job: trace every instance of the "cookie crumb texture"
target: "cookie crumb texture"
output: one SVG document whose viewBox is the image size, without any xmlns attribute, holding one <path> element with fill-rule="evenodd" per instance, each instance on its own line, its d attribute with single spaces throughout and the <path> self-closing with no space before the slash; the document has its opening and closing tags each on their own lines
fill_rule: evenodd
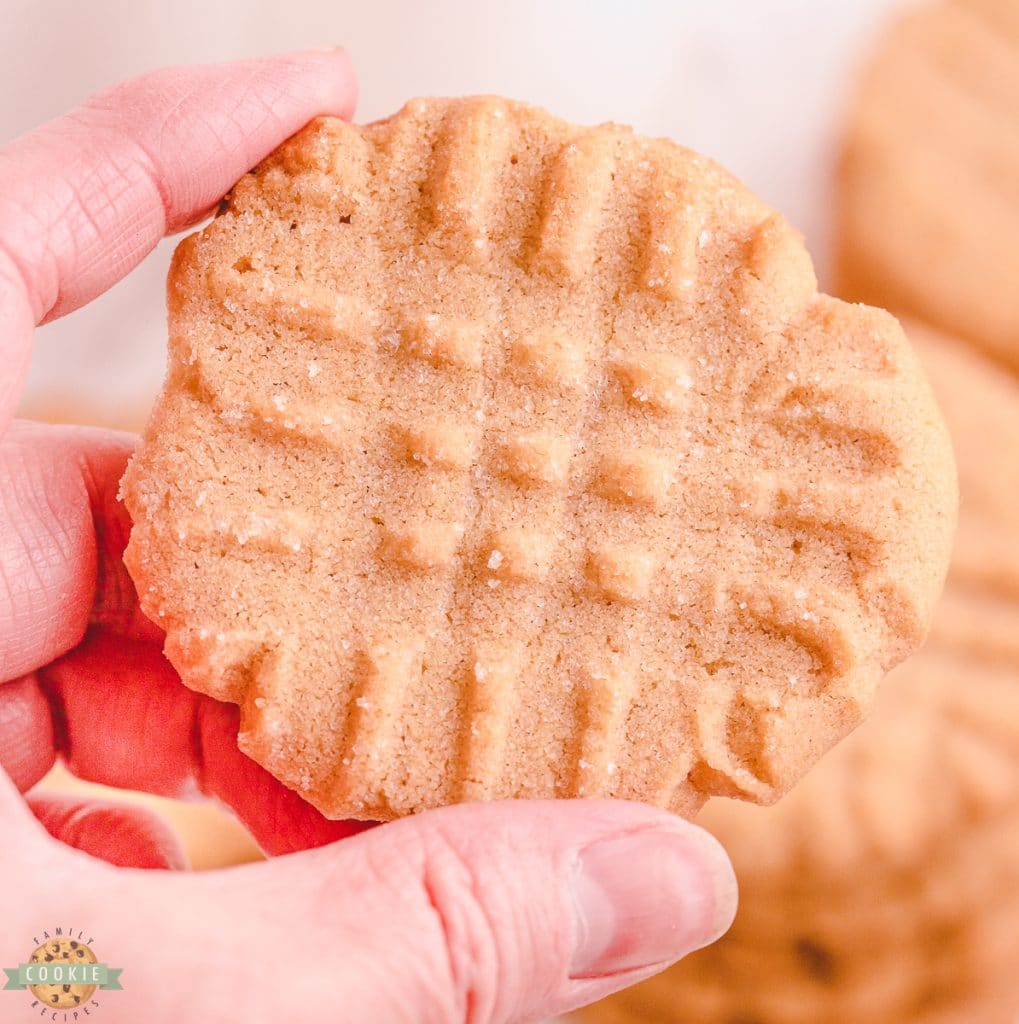
<svg viewBox="0 0 1019 1024">
<path fill-rule="evenodd" d="M 921 643 L 946 564 L 955 505 L 951 452 L 928 387 L 894 318 L 821 295 L 799 236 L 720 167 L 668 141 L 644 139 L 621 127 L 574 128 L 536 109 L 496 98 L 413 101 L 391 119 L 363 127 L 319 119 L 239 182 L 218 219 L 179 245 L 169 277 L 170 375 L 122 489 L 135 524 L 127 556 L 146 613 L 167 629 L 167 654 L 189 687 L 241 705 L 241 748 L 330 816 L 384 819 L 455 801 L 508 797 L 611 796 L 641 799 L 690 815 L 713 793 L 771 802 L 864 715 L 882 673 Z"/>
</svg>

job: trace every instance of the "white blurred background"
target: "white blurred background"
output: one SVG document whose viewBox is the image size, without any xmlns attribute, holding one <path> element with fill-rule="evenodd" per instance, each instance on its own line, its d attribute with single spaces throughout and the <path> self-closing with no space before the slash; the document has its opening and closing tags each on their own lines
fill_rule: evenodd
<svg viewBox="0 0 1019 1024">
<path fill-rule="evenodd" d="M 721 161 L 805 232 L 823 278 L 829 218 L 829 183 L 840 116 L 861 52 L 897 0 L 641 0 L 517 0 L 512 4 L 447 0 L 414 3 L 396 0 L 288 0 L 284 3 L 225 0 L 96 0 L 73 4 L 58 0 L 4 0 L 6 30 L 0 40 L 0 144 L 62 111 L 111 82 L 160 65 L 222 60 L 303 47 L 343 44 L 352 54 L 361 76 L 360 121 L 388 115 L 413 95 L 491 92 L 535 102 L 577 123 L 615 120 L 632 124 L 641 132 L 671 136 Z M 140 421 L 162 377 L 164 328 L 163 283 L 173 242 L 168 241 L 122 284 L 89 307 L 38 332 L 35 356 L 23 406 L 24 412 L 132 424 Z"/>
</svg>

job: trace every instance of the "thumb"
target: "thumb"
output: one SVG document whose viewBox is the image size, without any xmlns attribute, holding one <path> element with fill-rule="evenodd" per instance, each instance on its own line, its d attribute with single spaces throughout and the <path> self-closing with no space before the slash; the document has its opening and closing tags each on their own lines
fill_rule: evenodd
<svg viewBox="0 0 1019 1024">
<path fill-rule="evenodd" d="M 186 999 L 210 1021 L 219 1012 L 252 1022 L 323 1020 L 322 1003 L 294 995 L 317 992 L 349 1022 L 470 1022 L 476 1024 L 529 1021 L 569 1010 L 633 983 L 718 937 L 729 926 L 735 910 L 735 884 L 727 859 L 716 841 L 698 828 L 664 812 L 634 803 L 594 801 L 521 801 L 451 807 L 399 821 L 322 848 L 233 871 L 191 875 L 147 873 L 126 879 L 139 892 L 117 903 L 151 907 L 157 886 L 171 897 L 157 900 L 168 954 L 182 959 L 191 982 Z M 132 923 L 119 914 L 100 929 L 113 950 L 131 966 L 133 996 L 117 1003 L 129 1020 L 132 997 L 140 1010 L 162 983 L 131 937 Z M 213 973 L 201 968 L 220 934 L 231 936 L 230 954 Z M 263 966 L 269 957 L 285 986 L 267 987 Z M 194 942 L 194 906 L 201 908 L 203 943 Z"/>
<path fill-rule="evenodd" d="M 518 802 L 449 808 L 379 829 L 344 844 L 349 884 L 365 893 L 374 882 L 371 944 L 391 980 L 372 994 L 381 1002 L 373 1019 L 497 1022 L 524 1021 L 564 1012 L 638 981 L 719 937 L 730 926 L 735 910 L 735 881 L 723 850 L 709 834 L 670 814 L 636 804 L 608 801 Z M 413 1008 L 429 1008 L 420 1018 Z"/>
</svg>

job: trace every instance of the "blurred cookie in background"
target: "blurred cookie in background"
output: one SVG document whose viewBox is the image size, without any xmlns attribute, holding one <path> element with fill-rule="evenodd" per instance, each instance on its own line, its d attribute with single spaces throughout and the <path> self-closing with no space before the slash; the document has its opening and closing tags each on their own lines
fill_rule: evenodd
<svg viewBox="0 0 1019 1024">
<path fill-rule="evenodd" d="M 1019 450 L 1019 382 L 963 344 L 914 326 L 910 330 L 954 435 L 962 496 L 959 538 L 948 584 L 927 648 L 887 677 L 871 720 L 833 752 L 784 800 L 769 809 L 716 800 L 698 820 L 718 836 L 733 857 L 741 887 L 740 911 L 730 935 L 664 973 L 587 1011 L 579 1020 L 614 1024 L 1011 1024 L 1019 1011 L 1019 973 L 1014 969 L 1019 940 L 1019 558 L 1019 521 L 1010 496 L 1019 495 L 1019 460 L 1001 455 Z"/>
<path fill-rule="evenodd" d="M 911 313 L 967 339 L 1019 371 L 1019 309 L 1014 286 L 1019 273 L 1019 203 L 1015 186 L 1019 176 L 1019 5 L 1013 0 L 953 0 L 908 13 L 886 31 L 862 77 L 851 113 L 839 179 L 836 273 L 836 293 Z"/>
</svg>

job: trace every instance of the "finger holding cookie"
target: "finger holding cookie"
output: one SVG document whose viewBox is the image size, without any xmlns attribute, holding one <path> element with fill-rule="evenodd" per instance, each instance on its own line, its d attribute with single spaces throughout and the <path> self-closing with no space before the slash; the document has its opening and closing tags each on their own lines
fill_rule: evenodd
<svg viewBox="0 0 1019 1024">
<path fill-rule="evenodd" d="M 115 432 L 7 421 L 17 395 L 12 390 L 0 411 L 6 427 L 0 441 L 0 680 L 17 681 L 0 688 L 0 760 L 23 789 L 33 784 L 61 754 L 86 778 L 119 778 L 117 785 L 173 793 L 192 786 L 201 766 L 183 750 L 202 730 L 195 724 L 200 710 L 176 685 L 159 654 L 161 631 L 141 614 L 121 557 L 130 522 L 115 495 L 135 439 Z M 0 296 L 0 345 L 6 362 L 5 386 L 16 387 L 32 346 L 32 325 L 69 312 L 125 275 L 166 232 L 176 231 L 204 215 L 237 175 L 318 112 L 350 116 L 357 95 L 349 59 L 340 51 L 267 58 L 226 66 L 161 70 L 95 96 L 73 113 L 22 137 L 0 151 L 0 274 L 9 285 Z M 284 788 L 252 778 L 248 760 L 235 753 L 210 770 L 210 794 L 249 807 L 244 817 L 275 851 L 314 845 L 351 831 L 324 822 Z M 95 760 L 70 749 L 75 721 L 87 718 Z M 232 728 L 228 708 L 205 715 L 211 749 L 219 749 L 211 737 Z M 60 681 L 85 678 L 67 689 L 80 701 L 81 716 L 66 707 Z M 98 646 L 120 661 L 120 671 L 102 654 L 87 660 L 84 650 Z M 108 710 L 98 731 L 91 710 L 98 705 Z M 86 657 L 87 668 L 76 670 L 77 658 Z"/>
<path fill-rule="evenodd" d="M 0 766 L 0 858 L 5 886 L 4 936 L 31 934 L 40 919 L 75 917 L 104 935 L 103 952 L 133 977 L 103 1009 L 108 1021 L 294 1020 L 340 1002 L 345 1020 L 523 1020 L 569 1009 L 638 979 L 715 938 L 732 920 L 736 890 L 726 855 L 704 832 L 664 811 L 619 801 L 521 802 L 450 808 L 328 845 L 228 872 L 130 871 L 117 866 L 180 867 L 179 851 L 138 812 L 21 797 L 60 755 L 81 776 L 167 794 L 196 789 L 230 802 L 271 853 L 289 852 L 357 831 L 348 822 L 330 821 L 237 749 L 237 709 L 182 687 L 160 650 L 163 631 L 139 613 L 134 587 L 120 560 L 129 527 L 115 491 L 133 442 L 125 434 L 9 422 L 36 325 L 89 301 L 130 269 L 162 236 L 199 218 L 235 179 L 315 114 L 350 115 L 355 94 L 349 64 L 343 55 L 315 53 L 198 69 L 172 69 L 121 85 L 0 152 L 0 276 L 0 353 L 10 369 L 0 405 L 5 430 L 0 452 Z M 199 981 L 165 999 L 167 964 Z M 42 992 L 55 1007 L 84 998 L 84 990 Z M 138 952 L 151 948 L 151 921 L 163 927 L 159 959 Z M 293 992 L 317 994 L 295 1012 Z M 283 982 L 266 981 L 266 962 Z M 455 340 L 438 348 L 463 355 Z"/>
</svg>

